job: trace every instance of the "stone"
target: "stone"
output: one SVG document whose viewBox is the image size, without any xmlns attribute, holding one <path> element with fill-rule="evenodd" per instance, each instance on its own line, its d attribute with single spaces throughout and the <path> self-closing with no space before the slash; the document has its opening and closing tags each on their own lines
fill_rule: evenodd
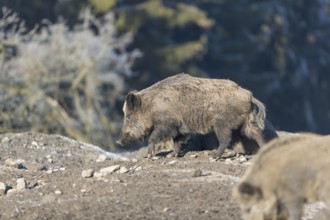
<svg viewBox="0 0 330 220">
<path fill-rule="evenodd" d="M 33 146 L 37 148 L 41 148 L 40 147 L 36 141 L 32 141 L 31 144 Z"/>
<path fill-rule="evenodd" d="M 1 182 L 0 183 L 0 196 L 4 196 L 6 193 L 6 191 L 7 187 L 5 183 Z"/>
<path fill-rule="evenodd" d="M 99 178 L 104 177 L 108 174 L 107 173 L 95 172 L 94 175 L 94 177 Z"/>
<path fill-rule="evenodd" d="M 96 162 L 103 162 L 107 160 L 107 156 L 103 154 L 99 155 L 99 156 L 96 160 Z"/>
<path fill-rule="evenodd" d="M 9 158 L 5 160 L 5 164 L 6 166 L 18 169 L 21 168 L 22 165 L 18 163 L 16 163 L 18 162 L 10 158 Z"/>
<path fill-rule="evenodd" d="M 228 158 L 226 159 L 225 160 L 226 163 L 231 163 L 233 161 L 229 158 Z"/>
<path fill-rule="evenodd" d="M 121 167 L 118 171 L 118 173 L 123 174 L 123 173 L 127 173 L 129 170 L 125 167 Z"/>
<path fill-rule="evenodd" d="M 114 166 L 110 166 L 105 168 L 100 169 L 100 171 L 98 172 L 105 173 L 109 173 L 110 174 L 120 169 L 120 165 L 112 165 Z"/>
<path fill-rule="evenodd" d="M 7 136 L 5 137 L 0 141 L 4 144 L 9 142 L 9 138 Z"/>
<path fill-rule="evenodd" d="M 54 170 L 50 169 L 45 172 L 48 174 L 52 174 L 54 172 L 52 171 Z"/>
<path fill-rule="evenodd" d="M 93 176 L 94 170 L 93 169 L 90 169 L 82 171 L 82 177 L 85 178 L 89 178 Z"/>
<path fill-rule="evenodd" d="M 153 160 L 159 160 L 161 158 L 157 156 L 154 156 L 150 159 Z"/>
<path fill-rule="evenodd" d="M 8 189 L 7 192 L 7 194 L 13 193 L 17 191 L 17 189 Z"/>
<path fill-rule="evenodd" d="M 17 182 L 16 180 L 17 184 L 16 189 L 19 190 L 23 190 L 27 188 L 27 184 L 24 178 L 19 178 L 18 180 L 17 178 Z"/>
<path fill-rule="evenodd" d="M 26 169 L 32 171 L 41 171 L 46 170 L 46 166 L 42 164 L 38 163 L 28 163 L 26 164 L 25 165 Z"/>
<path fill-rule="evenodd" d="M 134 171 L 141 171 L 143 169 L 141 168 L 143 167 L 139 166 L 135 168 Z"/>
<path fill-rule="evenodd" d="M 242 163 L 247 162 L 247 158 L 245 156 L 241 155 L 239 158 L 239 162 Z"/>
<path fill-rule="evenodd" d="M 171 164 L 175 164 L 179 161 L 173 160 L 169 162 L 166 164 L 173 165 Z"/>
<path fill-rule="evenodd" d="M 194 171 L 192 175 L 192 177 L 198 177 L 202 176 L 202 170 L 198 169 Z"/>
</svg>

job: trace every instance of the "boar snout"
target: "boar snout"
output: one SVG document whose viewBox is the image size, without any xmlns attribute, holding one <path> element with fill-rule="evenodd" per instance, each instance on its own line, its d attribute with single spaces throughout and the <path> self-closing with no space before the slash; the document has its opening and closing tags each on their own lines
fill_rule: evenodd
<svg viewBox="0 0 330 220">
<path fill-rule="evenodd" d="M 123 146 L 123 142 L 122 144 L 121 140 L 117 140 L 116 143 L 117 144 L 121 146 Z"/>
<path fill-rule="evenodd" d="M 124 146 L 132 142 L 133 142 L 134 138 L 128 133 L 125 133 L 121 132 L 119 138 L 116 143 L 120 145 L 120 146 Z"/>
</svg>

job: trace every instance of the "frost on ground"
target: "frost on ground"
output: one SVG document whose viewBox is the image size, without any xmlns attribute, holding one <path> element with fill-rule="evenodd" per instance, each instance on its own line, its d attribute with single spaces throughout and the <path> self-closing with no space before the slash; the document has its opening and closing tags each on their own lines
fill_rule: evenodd
<svg viewBox="0 0 330 220">
<path fill-rule="evenodd" d="M 147 149 L 118 155 L 104 151 L 96 146 L 83 143 L 58 135 L 47 135 L 35 133 L 22 133 L 18 134 L 0 134 L 0 219 L 136 219 L 212 219 L 237 220 L 241 219 L 239 207 L 232 201 L 231 196 L 232 187 L 242 175 L 249 163 L 249 157 L 239 156 L 221 160 L 212 160 L 210 151 L 188 152 L 184 157 L 176 158 L 169 158 L 158 156 L 150 159 L 144 158 Z M 308 206 L 304 219 L 322 219 L 323 204 L 313 204 Z"/>
</svg>

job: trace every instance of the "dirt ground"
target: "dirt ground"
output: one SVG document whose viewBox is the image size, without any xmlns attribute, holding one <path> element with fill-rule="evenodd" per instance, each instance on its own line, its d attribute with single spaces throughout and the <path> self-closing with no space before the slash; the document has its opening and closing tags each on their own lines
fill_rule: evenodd
<svg viewBox="0 0 330 220">
<path fill-rule="evenodd" d="M 6 189 L 0 190 L 0 219 L 212 219 L 235 220 L 241 219 L 239 207 L 232 201 L 231 194 L 232 187 L 244 172 L 249 164 L 246 156 L 240 156 L 216 161 L 211 158 L 211 151 L 188 152 L 184 157 L 177 158 L 155 157 L 150 159 L 144 158 L 146 151 L 143 147 L 140 151 L 118 154 L 108 153 L 95 146 L 78 142 L 62 136 L 33 133 L 22 133 L 18 134 L 0 134 L 0 184 L 4 184 Z M 312 204 L 306 211 L 304 219 L 322 219 L 323 204 Z M 87 174 L 89 169 L 92 169 L 92 178 Z M 82 176 L 83 170 L 86 177 Z"/>
</svg>

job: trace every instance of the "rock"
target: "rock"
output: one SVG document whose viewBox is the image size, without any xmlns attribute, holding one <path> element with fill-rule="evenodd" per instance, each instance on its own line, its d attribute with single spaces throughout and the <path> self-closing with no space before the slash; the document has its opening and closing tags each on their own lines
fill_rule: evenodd
<svg viewBox="0 0 330 220">
<path fill-rule="evenodd" d="M 82 171 L 82 177 L 85 178 L 89 178 L 93 176 L 94 170 L 93 169 L 90 169 Z"/>
<path fill-rule="evenodd" d="M 100 169 L 100 172 L 103 173 L 110 173 L 110 174 L 120 169 L 120 165 L 112 165 L 114 166 L 110 166 L 105 168 Z"/>
<path fill-rule="evenodd" d="M 108 174 L 107 173 L 95 172 L 94 175 L 94 177 L 99 178 L 104 177 Z"/>
<path fill-rule="evenodd" d="M 239 162 L 242 163 L 247 162 L 247 158 L 245 156 L 241 155 L 239 158 Z"/>
<path fill-rule="evenodd" d="M 138 165 L 136 165 L 132 167 L 129 169 L 132 171 L 138 171 L 142 170 L 142 167 Z"/>
<path fill-rule="evenodd" d="M 50 169 L 45 172 L 48 174 L 52 174 L 54 172 L 52 171 L 54 170 Z"/>
<path fill-rule="evenodd" d="M 139 161 L 135 158 L 134 158 L 130 160 L 134 163 L 137 163 Z"/>
<path fill-rule="evenodd" d="M 118 171 L 118 173 L 123 174 L 123 173 L 127 173 L 129 170 L 125 167 L 121 167 Z"/>
<path fill-rule="evenodd" d="M 67 169 L 64 167 L 59 168 L 60 171 L 65 171 Z"/>
<path fill-rule="evenodd" d="M 206 156 L 210 156 L 212 153 L 212 151 L 204 151 L 204 155 Z"/>
<path fill-rule="evenodd" d="M 27 184 L 24 178 L 20 178 L 18 179 L 17 180 L 17 184 L 16 189 L 19 190 L 23 190 L 27 188 Z"/>
<path fill-rule="evenodd" d="M 67 151 L 69 152 L 66 154 L 67 157 L 71 157 L 72 155 L 71 151 Z"/>
<path fill-rule="evenodd" d="M 226 149 L 222 156 L 220 157 L 224 158 L 227 158 L 236 156 L 236 152 L 233 150 Z"/>
<path fill-rule="evenodd" d="M 55 193 L 57 195 L 61 195 L 63 193 L 59 190 L 56 190 Z"/>
<path fill-rule="evenodd" d="M 32 141 L 31 144 L 33 146 L 37 148 L 41 148 L 40 147 L 36 141 Z"/>
<path fill-rule="evenodd" d="M 17 191 L 17 189 L 8 189 L 7 192 L 7 194 L 13 193 Z"/>
<path fill-rule="evenodd" d="M 233 161 L 229 158 L 228 158 L 226 159 L 225 160 L 226 163 L 231 163 Z"/>
<path fill-rule="evenodd" d="M 107 156 L 103 154 L 99 155 L 99 156 L 96 160 L 96 162 L 103 162 L 107 160 Z"/>
<path fill-rule="evenodd" d="M 135 169 L 133 170 L 136 171 L 141 171 L 143 169 L 141 168 L 143 167 L 139 166 Z"/>
<path fill-rule="evenodd" d="M 7 187 L 5 183 L 1 182 L 0 183 L 0 196 L 4 196 L 6 193 L 6 191 Z"/>
<path fill-rule="evenodd" d="M 9 138 L 7 136 L 5 137 L 0 141 L 4 144 L 9 142 Z"/>
<path fill-rule="evenodd" d="M 22 167 L 22 164 L 18 163 L 16 163 L 18 162 L 10 158 L 9 158 L 5 160 L 5 164 L 6 166 L 14 168 L 19 169 Z"/>
<path fill-rule="evenodd" d="M 199 156 L 195 154 L 192 155 L 190 155 L 190 158 L 197 158 Z"/>
<path fill-rule="evenodd" d="M 42 164 L 38 163 L 28 163 L 26 164 L 25 165 L 26 169 L 32 171 L 41 171 L 46 170 L 46 166 Z"/>
<path fill-rule="evenodd" d="M 160 158 L 161 157 L 154 156 L 150 159 L 153 160 L 159 160 Z"/>
<path fill-rule="evenodd" d="M 47 159 L 49 163 L 53 163 L 54 162 L 52 158 L 49 158 Z"/>
<path fill-rule="evenodd" d="M 174 154 L 172 153 L 170 153 L 166 155 L 166 158 L 173 158 L 174 156 Z"/>
<path fill-rule="evenodd" d="M 173 160 L 169 162 L 166 164 L 173 165 L 171 164 L 175 164 L 179 161 Z"/>
<path fill-rule="evenodd" d="M 202 170 L 198 169 L 194 171 L 192 175 L 192 177 L 198 177 L 202 176 Z"/>
<path fill-rule="evenodd" d="M 210 162 L 215 162 L 219 159 L 211 157 L 210 160 Z"/>
<path fill-rule="evenodd" d="M 39 181 L 35 182 L 36 181 L 29 183 L 27 187 L 27 189 L 33 189 L 37 187 L 38 186 L 39 186 L 38 182 Z"/>
</svg>

